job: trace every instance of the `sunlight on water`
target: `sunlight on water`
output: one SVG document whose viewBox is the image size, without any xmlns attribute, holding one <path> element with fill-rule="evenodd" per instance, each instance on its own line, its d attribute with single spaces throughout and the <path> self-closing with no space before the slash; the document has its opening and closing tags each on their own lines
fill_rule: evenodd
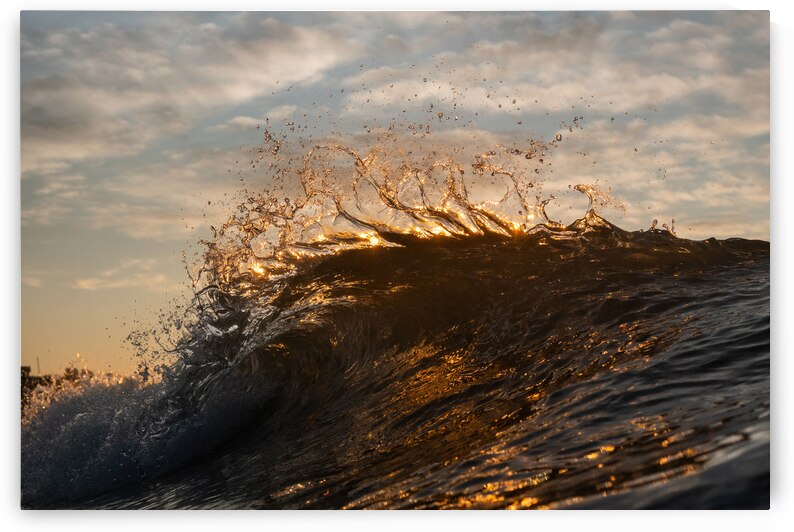
<svg viewBox="0 0 794 532">
<path fill-rule="evenodd" d="M 278 170 L 270 187 L 259 193 L 249 193 L 227 222 L 213 231 L 214 238 L 207 242 L 205 273 L 209 283 L 228 287 L 234 277 L 248 270 L 257 274 L 290 271 L 295 260 L 367 246 L 400 245 L 400 238 L 409 235 L 423 237 L 514 236 L 549 230 L 565 230 L 567 225 L 549 218 L 545 208 L 556 196 L 542 197 L 542 180 L 536 171 L 549 152 L 562 146 L 562 136 L 558 135 L 549 143 L 531 139 L 523 146 L 493 146 L 466 160 L 464 148 L 428 142 L 420 143 L 391 131 L 373 133 L 374 145 L 362 156 L 354 149 L 341 144 L 316 144 L 301 154 L 306 139 L 295 138 L 266 129 L 263 134 L 264 144 L 258 151 L 271 154 L 271 167 Z M 570 187 L 588 198 L 589 203 L 584 213 L 609 206 L 622 207 L 622 203 L 597 186 L 580 184 Z"/>
<path fill-rule="evenodd" d="M 250 168 L 266 167 L 270 179 L 253 191 L 247 184 L 231 215 L 205 241 L 200 264 L 187 264 L 194 299 L 186 309 L 164 317 L 155 329 L 130 335 L 141 359 L 139 377 L 91 376 L 34 392 L 23 417 L 23 503 L 31 507 L 190 508 L 524 508 L 597 507 L 600 500 L 620 496 L 624 507 L 686 506 L 695 489 L 712 507 L 768 484 L 763 465 L 768 456 L 769 243 L 737 239 L 694 241 L 677 238 L 673 221 L 641 231 L 624 231 L 603 217 L 603 210 L 626 208 L 605 185 L 571 179 L 568 189 L 578 197 L 578 217 L 567 224 L 546 212 L 559 206 L 556 195 L 544 192 L 544 176 L 570 137 L 552 129 L 549 138 L 491 145 L 434 141 L 430 126 L 451 117 L 433 109 L 431 122 L 409 124 L 410 135 L 371 125 L 364 140 L 311 139 L 268 124 L 261 128 L 262 144 L 251 150 Z M 726 479 L 740 480 L 739 494 L 725 493 Z M 566 130 L 582 129 L 578 116 Z"/>
</svg>

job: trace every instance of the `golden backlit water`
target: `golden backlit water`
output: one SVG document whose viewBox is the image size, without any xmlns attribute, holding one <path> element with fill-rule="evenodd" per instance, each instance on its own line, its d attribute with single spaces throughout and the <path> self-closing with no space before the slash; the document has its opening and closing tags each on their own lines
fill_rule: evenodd
<svg viewBox="0 0 794 532">
<path fill-rule="evenodd" d="M 460 238 L 400 238 L 400 245 L 359 247 L 301 261 L 291 275 L 240 277 L 237 292 L 212 288 L 202 292 L 202 317 L 172 355 L 179 359 L 158 383 L 136 388 L 91 386 L 83 395 L 86 404 L 107 401 L 114 414 L 92 408 L 60 427 L 56 420 L 74 416 L 75 401 L 60 401 L 30 421 L 23 436 L 27 505 L 130 508 L 549 508 L 596 504 L 618 495 L 616 507 L 758 507 L 768 502 L 769 330 L 768 243 L 743 240 L 693 242 L 659 231 L 626 233 L 591 212 L 578 225 L 517 236 L 490 235 Z M 75 447 L 61 470 L 71 484 L 43 474 L 65 459 L 62 446 L 73 447 L 89 427 L 103 446 L 99 454 Z"/>
<path fill-rule="evenodd" d="M 560 133 L 551 142 L 531 141 L 469 153 L 381 132 L 365 156 L 342 144 L 293 144 L 265 129 L 257 159 L 273 176 L 265 189 L 248 192 L 229 218 L 204 243 L 203 260 L 187 269 L 195 297 L 186 310 L 171 312 L 155 330 L 131 335 L 141 357 L 139 377 L 116 382 L 113 376 L 35 395 L 23 423 L 23 504 L 30 507 L 172 508 L 552 508 L 605 503 L 611 507 L 763 507 L 769 499 L 769 243 L 739 239 L 692 241 L 676 237 L 674 222 L 630 232 L 611 224 L 597 211 L 622 206 L 602 185 L 570 184 L 588 205 L 570 225 L 550 218 L 545 209 L 555 197 L 541 193 L 540 168 L 548 168 L 547 154 L 566 141 Z"/>
</svg>

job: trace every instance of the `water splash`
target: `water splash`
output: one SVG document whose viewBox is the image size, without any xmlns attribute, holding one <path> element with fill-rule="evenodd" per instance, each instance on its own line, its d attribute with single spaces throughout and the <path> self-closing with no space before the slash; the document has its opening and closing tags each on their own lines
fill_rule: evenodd
<svg viewBox="0 0 794 532">
<path fill-rule="evenodd" d="M 658 219 L 653 219 L 651 226 L 648 230 L 648 232 L 658 232 L 667 233 L 673 236 L 677 236 L 675 229 L 675 219 L 673 218 L 669 227 L 666 223 L 662 223 L 662 229 L 657 229 L 658 223 Z"/>
<path fill-rule="evenodd" d="M 249 193 L 232 217 L 219 228 L 212 228 L 213 238 L 206 241 L 204 273 L 207 285 L 217 285 L 227 290 L 239 280 L 279 276 L 294 270 L 296 263 L 305 258 L 370 246 L 399 246 L 405 238 L 458 238 L 490 236 L 513 238 L 541 231 L 581 231 L 550 218 L 546 208 L 557 196 L 543 197 L 540 170 L 549 165 L 548 157 L 563 141 L 559 134 L 550 143 L 531 139 L 525 145 L 497 146 L 477 152 L 467 159 L 464 147 L 440 150 L 436 145 L 423 146 L 407 143 L 394 133 L 380 131 L 377 136 L 379 143 L 363 152 L 341 143 L 306 144 L 303 140 L 293 149 L 282 134 L 277 142 L 276 135 L 265 130 L 263 147 L 257 150 L 276 158 L 268 164 L 274 172 L 269 186 L 256 193 Z M 594 223 L 597 208 L 620 203 L 593 184 L 579 184 L 572 188 L 587 197 L 589 202 L 582 218 Z"/>
</svg>

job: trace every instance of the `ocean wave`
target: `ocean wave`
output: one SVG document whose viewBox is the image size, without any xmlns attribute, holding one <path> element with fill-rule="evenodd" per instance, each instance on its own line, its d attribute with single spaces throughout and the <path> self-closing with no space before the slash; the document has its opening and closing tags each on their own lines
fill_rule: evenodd
<svg viewBox="0 0 794 532">
<path fill-rule="evenodd" d="M 119 507 L 435 507 L 537 507 L 572 503 L 596 494 L 629 492 L 677 477 L 698 474 L 716 453 L 744 441 L 746 426 L 768 418 L 768 243 L 741 239 L 689 241 L 660 230 L 627 232 L 589 210 L 571 225 L 544 224 L 516 233 L 489 224 L 489 231 L 433 235 L 373 229 L 379 243 L 338 247 L 331 253 L 301 255 L 277 275 L 259 275 L 240 269 L 196 291 L 195 316 L 154 382 L 88 383 L 76 392 L 57 397 L 22 426 L 23 504 L 30 507 L 76 505 Z M 219 475 L 224 479 L 219 485 L 203 485 Z"/>
</svg>

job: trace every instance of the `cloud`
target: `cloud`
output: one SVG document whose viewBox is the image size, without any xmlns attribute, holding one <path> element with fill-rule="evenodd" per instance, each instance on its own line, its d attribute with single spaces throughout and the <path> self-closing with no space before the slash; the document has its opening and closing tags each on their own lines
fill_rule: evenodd
<svg viewBox="0 0 794 532">
<path fill-rule="evenodd" d="M 219 221 L 226 216 L 231 207 L 224 202 L 224 198 L 231 200 L 244 185 L 240 180 L 236 170 L 250 166 L 245 158 L 254 156 L 235 150 L 219 150 L 192 149 L 169 152 L 167 160 L 122 169 L 97 185 L 95 199 L 85 210 L 83 215 L 90 226 L 112 228 L 127 236 L 140 239 L 169 240 L 183 239 L 197 229 Z"/>
<path fill-rule="evenodd" d="M 289 118 L 293 116 L 298 112 L 299 108 L 295 105 L 281 105 L 268 110 L 265 117 L 272 121 L 284 120 Z"/>
<path fill-rule="evenodd" d="M 36 224 L 47 225 L 64 219 L 64 218 L 75 211 L 72 208 L 55 201 L 52 201 L 42 204 L 23 205 L 21 212 L 21 219 L 22 225 Z"/>
<path fill-rule="evenodd" d="M 42 180 L 43 184 L 35 190 L 36 194 L 70 199 L 79 196 L 84 192 L 86 185 L 86 179 L 84 175 L 45 175 Z"/>
<path fill-rule="evenodd" d="M 23 285 L 36 288 L 42 287 L 44 285 L 44 281 L 42 276 L 30 273 L 22 274 L 22 278 L 21 280 Z"/>
<path fill-rule="evenodd" d="M 327 28 L 290 26 L 272 18 L 251 14 L 234 18 L 225 26 L 197 22 L 190 17 L 163 17 L 159 24 L 117 25 L 106 23 L 89 29 L 67 28 L 53 32 L 36 30 L 34 13 L 23 16 L 22 39 L 22 168 L 24 174 L 43 171 L 50 165 L 109 158 L 138 153 L 158 138 L 185 133 L 201 115 L 213 109 L 230 107 L 271 92 L 279 84 L 309 84 L 318 82 L 328 70 L 357 56 L 362 47 L 349 35 Z"/>
<path fill-rule="evenodd" d="M 745 21 L 728 19 L 721 24 L 707 24 L 675 19 L 647 33 L 644 26 L 654 17 L 643 17 L 645 24 L 570 14 L 560 26 L 529 19 L 520 32 L 503 33 L 504 39 L 473 39 L 451 50 L 442 49 L 418 62 L 395 63 L 368 70 L 349 77 L 343 83 L 358 90 L 349 96 L 347 111 L 354 114 L 372 112 L 373 105 L 398 107 L 409 102 L 445 98 L 468 110 L 501 114 L 516 113 L 516 106 L 531 112 L 560 111 L 580 103 L 581 96 L 586 98 L 588 112 L 635 112 L 666 105 L 671 106 L 692 98 L 719 97 L 742 110 L 757 112 L 769 104 L 768 47 L 747 41 L 755 38 L 735 31 Z M 764 28 L 763 16 L 755 16 L 755 28 Z M 486 27 L 497 23 L 484 16 Z M 515 98 L 518 104 L 507 105 Z"/>
<path fill-rule="evenodd" d="M 132 165 L 121 164 L 105 168 L 100 179 L 92 179 L 82 175 L 57 175 L 34 176 L 22 182 L 23 196 L 22 223 L 26 226 L 67 222 L 80 230 L 111 229 L 126 236 L 138 239 L 163 241 L 183 239 L 197 230 L 225 216 L 229 207 L 218 202 L 243 186 L 233 169 L 243 166 L 233 164 L 247 155 L 236 150 L 192 149 L 164 152 L 162 160 Z"/>
<path fill-rule="evenodd" d="M 256 118 L 245 116 L 236 116 L 223 123 L 213 127 L 214 130 L 222 130 L 231 128 L 240 129 L 250 129 L 255 128 L 260 125 L 263 121 Z"/>
<path fill-rule="evenodd" d="M 114 268 L 102 271 L 91 277 L 80 278 L 73 281 L 70 286 L 74 289 L 92 291 L 125 288 L 138 288 L 150 291 L 161 292 L 178 286 L 179 284 L 170 279 L 165 275 L 156 271 L 158 264 L 156 260 L 148 259 L 131 259 L 123 262 Z"/>
<path fill-rule="evenodd" d="M 212 130 L 226 130 L 231 129 L 246 130 L 255 129 L 263 125 L 268 121 L 282 121 L 295 115 L 298 111 L 299 107 L 295 105 L 281 105 L 268 109 L 263 118 L 258 118 L 247 116 L 236 116 L 218 125 L 211 127 Z"/>
</svg>

